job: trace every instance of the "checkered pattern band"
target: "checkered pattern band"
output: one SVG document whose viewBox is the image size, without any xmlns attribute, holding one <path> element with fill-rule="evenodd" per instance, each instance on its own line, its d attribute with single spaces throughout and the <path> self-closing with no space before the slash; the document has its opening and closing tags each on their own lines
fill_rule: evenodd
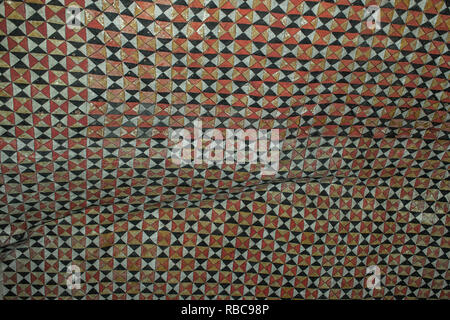
<svg viewBox="0 0 450 320">
<path fill-rule="evenodd" d="M 0 250 L 4 299 L 220 299 L 291 298 L 324 299 L 420 298 L 449 299 L 450 107 L 449 4 L 441 0 L 339 0 L 335 1 L 271 0 L 166 0 L 144 1 L 114 0 L 4 0 L 0 4 Z M 260 164 L 233 163 L 178 165 L 169 159 L 171 129 L 194 129 L 194 120 L 201 120 L 204 129 L 230 129 L 279 130 L 281 142 L 278 169 L 274 175 L 262 176 Z M 378 6 L 379 26 L 371 24 L 370 6 Z M 371 288 L 369 278 L 379 276 L 378 286 Z M 77 275 L 80 287 L 70 286 Z M 369 273 L 373 265 L 380 273 Z"/>
</svg>

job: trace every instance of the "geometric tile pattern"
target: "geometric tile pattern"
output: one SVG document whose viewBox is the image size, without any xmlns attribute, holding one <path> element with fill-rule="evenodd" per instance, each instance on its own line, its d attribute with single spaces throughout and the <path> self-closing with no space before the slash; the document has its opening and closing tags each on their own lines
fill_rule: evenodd
<svg viewBox="0 0 450 320">
<path fill-rule="evenodd" d="M 0 254 L 3 270 L 3 294 L 5 299 L 175 299 L 299 298 L 312 299 L 430 298 L 449 299 L 450 219 L 450 90 L 450 10 L 446 1 L 422 0 L 415 1 L 189 0 L 130 1 L 126 0 L 11 0 L 0 2 Z M 229 129 L 280 129 L 283 142 L 277 175 L 260 177 L 258 165 L 238 164 L 179 166 L 168 160 L 170 128 L 192 128 L 195 119 L 201 119 L 206 128 Z M 381 6 L 381 29 L 372 31 L 366 23 L 365 10 L 371 5 Z M 81 288 L 70 291 L 66 285 L 67 269 L 72 264 L 81 269 Z M 381 289 L 367 290 L 367 266 L 376 265 L 381 269 Z M 80 26 L 68 25 L 67 7 L 81 7 Z"/>
</svg>

